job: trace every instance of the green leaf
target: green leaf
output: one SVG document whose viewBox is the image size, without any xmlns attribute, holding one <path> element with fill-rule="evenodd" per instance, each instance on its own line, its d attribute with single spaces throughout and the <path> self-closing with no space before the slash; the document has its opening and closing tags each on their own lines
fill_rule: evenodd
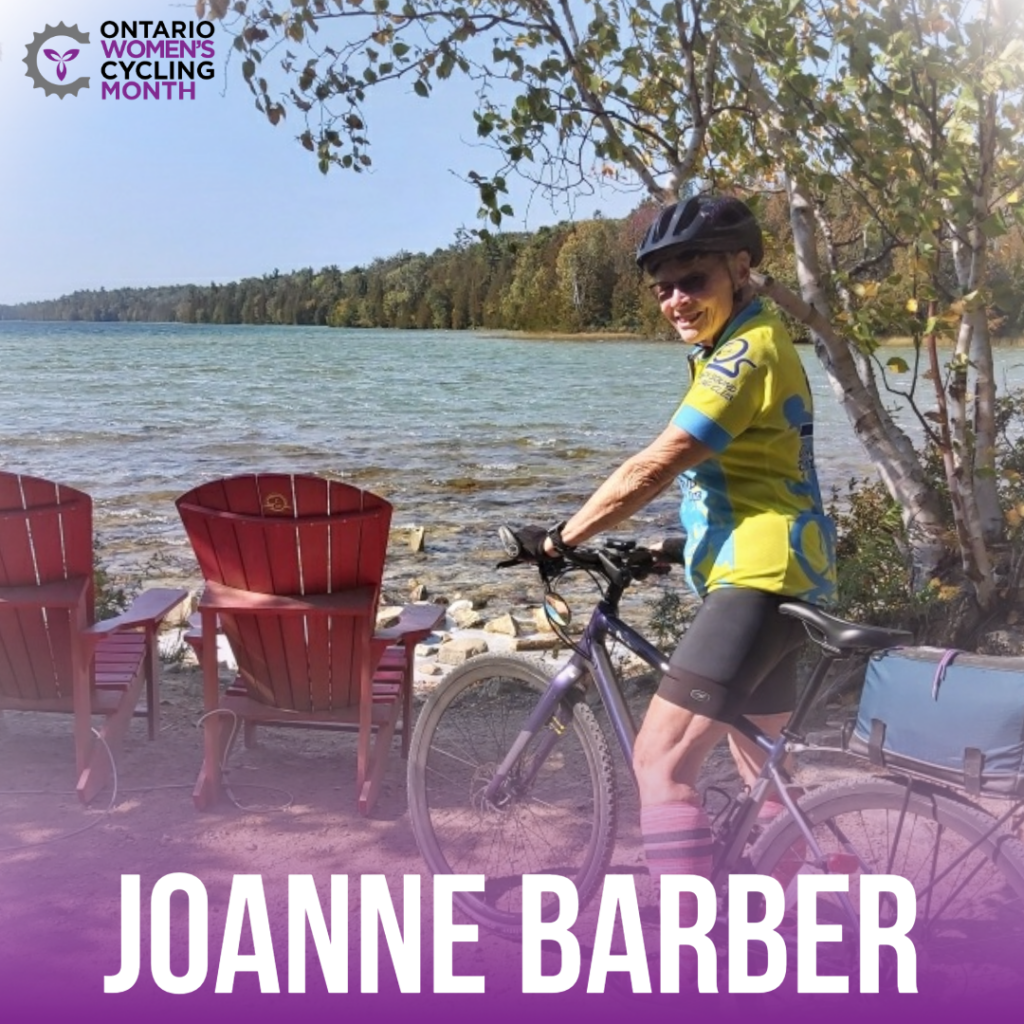
<svg viewBox="0 0 1024 1024">
<path fill-rule="evenodd" d="M 1007 230 L 1002 218 L 998 213 L 994 213 L 980 224 L 980 229 L 985 236 L 990 239 L 998 238 L 1007 234 Z"/>
<path fill-rule="evenodd" d="M 893 356 L 889 358 L 886 363 L 886 367 L 892 372 L 898 374 L 908 373 L 909 369 L 909 365 L 903 358 Z"/>
</svg>

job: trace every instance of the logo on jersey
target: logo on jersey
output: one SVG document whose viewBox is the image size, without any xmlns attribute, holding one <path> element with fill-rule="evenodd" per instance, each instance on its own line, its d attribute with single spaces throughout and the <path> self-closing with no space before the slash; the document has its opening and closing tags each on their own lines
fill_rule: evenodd
<svg viewBox="0 0 1024 1024">
<path fill-rule="evenodd" d="M 750 348 L 750 343 L 744 338 L 738 338 L 726 343 L 715 355 L 712 361 L 707 365 L 706 370 L 716 372 L 734 380 L 738 377 L 744 364 L 754 371 L 757 367 L 753 360 L 746 356 Z"/>
</svg>

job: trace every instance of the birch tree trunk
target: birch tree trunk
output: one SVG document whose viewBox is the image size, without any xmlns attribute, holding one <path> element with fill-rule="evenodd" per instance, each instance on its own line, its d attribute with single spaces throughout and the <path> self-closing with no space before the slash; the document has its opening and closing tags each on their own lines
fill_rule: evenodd
<svg viewBox="0 0 1024 1024">
<path fill-rule="evenodd" d="M 846 342 L 836 334 L 827 319 L 829 304 L 823 284 L 817 247 L 816 226 L 813 207 L 798 183 L 787 175 L 787 187 L 799 285 L 808 311 L 813 311 L 813 316 L 802 316 L 782 302 L 783 308 L 803 321 L 812 331 L 816 350 L 833 390 L 844 409 L 859 440 L 875 465 L 889 493 L 901 506 L 911 548 L 914 586 L 922 588 L 935 573 L 943 553 L 942 526 L 936 496 L 927 481 L 919 460 L 896 443 L 886 425 L 887 416 L 876 391 L 869 391 L 861 378 Z"/>
<path fill-rule="evenodd" d="M 995 420 L 996 388 L 989 330 L 985 308 L 966 299 L 956 345 L 957 364 L 966 376 L 969 365 L 974 370 L 973 461 L 970 467 L 971 481 L 977 519 L 975 527 L 986 542 L 996 541 L 1003 536 L 1003 523 L 998 497 L 995 473 L 996 424 Z M 980 227 L 992 213 L 990 208 L 996 143 L 996 98 L 990 94 L 981 99 L 982 116 L 978 128 L 978 146 L 980 170 L 975 186 L 972 215 L 968 225 L 952 225 L 954 261 L 959 286 L 965 296 L 971 296 L 985 284 L 988 260 L 988 240 Z M 965 427 L 969 419 L 966 407 L 962 412 Z"/>
</svg>

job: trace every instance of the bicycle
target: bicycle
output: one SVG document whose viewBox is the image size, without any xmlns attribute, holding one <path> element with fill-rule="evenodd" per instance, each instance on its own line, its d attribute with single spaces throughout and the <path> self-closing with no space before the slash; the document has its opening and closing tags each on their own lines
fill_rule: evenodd
<svg viewBox="0 0 1024 1024">
<path fill-rule="evenodd" d="M 619 603 L 630 584 L 669 569 L 654 553 L 629 541 L 610 541 L 600 548 L 577 548 L 564 554 L 564 572 L 544 573 L 545 610 L 556 632 L 573 651 L 566 664 L 553 676 L 523 655 L 482 654 L 454 670 L 424 704 L 412 737 L 408 773 L 409 812 L 418 848 L 433 873 L 483 874 L 487 880 L 483 893 L 459 893 L 456 901 L 471 919 L 498 932 L 517 934 L 521 927 L 521 875 L 559 873 L 574 880 L 582 906 L 594 895 L 610 863 L 616 834 L 617 796 L 612 754 L 586 694 L 595 687 L 629 771 L 636 730 L 607 643 L 617 641 L 661 673 L 668 659 L 619 616 Z M 733 872 L 779 876 L 792 909 L 799 873 L 820 872 L 850 875 L 850 892 L 820 897 L 818 917 L 838 921 L 856 946 L 859 876 L 869 873 L 899 874 L 915 884 L 919 911 L 912 939 L 926 965 L 950 972 L 957 965 L 992 963 L 996 945 L 1017 945 L 1024 936 L 1024 848 L 1005 827 L 1024 805 L 1020 800 L 998 819 L 958 792 L 909 775 L 857 778 L 827 783 L 794 798 L 783 762 L 790 753 L 840 749 L 809 744 L 803 728 L 834 661 L 908 643 L 908 632 L 846 622 L 809 605 L 791 601 L 779 610 L 801 620 L 820 651 L 816 664 L 781 737 L 773 741 L 745 717 L 732 723 L 767 755 L 754 786 L 741 790 L 715 818 L 712 881 L 721 894 Z M 589 573 L 602 593 L 580 639 L 565 635 L 571 612 L 553 588 L 557 578 L 574 569 Z M 756 815 L 773 785 L 787 811 L 760 832 Z M 501 528 L 510 557 L 501 567 L 519 563 L 514 535 Z M 553 900 L 542 910 L 546 917 L 558 910 Z"/>
</svg>

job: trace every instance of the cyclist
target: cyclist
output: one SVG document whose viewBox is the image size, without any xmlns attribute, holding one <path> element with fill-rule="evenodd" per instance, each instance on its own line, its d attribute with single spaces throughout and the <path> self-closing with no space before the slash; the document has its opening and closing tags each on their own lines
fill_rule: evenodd
<svg viewBox="0 0 1024 1024">
<path fill-rule="evenodd" d="M 805 633 L 800 623 L 776 611 L 786 599 L 826 604 L 835 589 L 833 526 L 824 514 L 814 467 L 812 399 L 800 359 L 783 324 L 755 295 L 749 273 L 763 258 L 762 232 L 750 209 L 735 197 L 703 196 L 676 203 L 658 213 L 636 256 L 666 319 L 690 349 L 691 387 L 665 429 L 653 442 L 619 466 L 570 520 L 550 530 L 527 526 L 517 533 L 526 556 L 548 561 L 636 513 L 677 477 L 681 489 L 687 581 L 703 603 L 674 652 L 639 731 L 633 755 L 641 802 L 641 827 L 648 869 L 656 885 L 663 873 L 709 874 L 711 864 L 710 825 L 694 785 L 703 762 L 738 713 L 749 715 L 768 734 L 777 736 L 795 705 L 796 658 Z M 763 758 L 750 743 L 733 732 L 729 741 L 743 779 L 752 782 Z M 768 801 L 761 813 L 767 817 L 782 810 L 777 801 Z"/>
</svg>

